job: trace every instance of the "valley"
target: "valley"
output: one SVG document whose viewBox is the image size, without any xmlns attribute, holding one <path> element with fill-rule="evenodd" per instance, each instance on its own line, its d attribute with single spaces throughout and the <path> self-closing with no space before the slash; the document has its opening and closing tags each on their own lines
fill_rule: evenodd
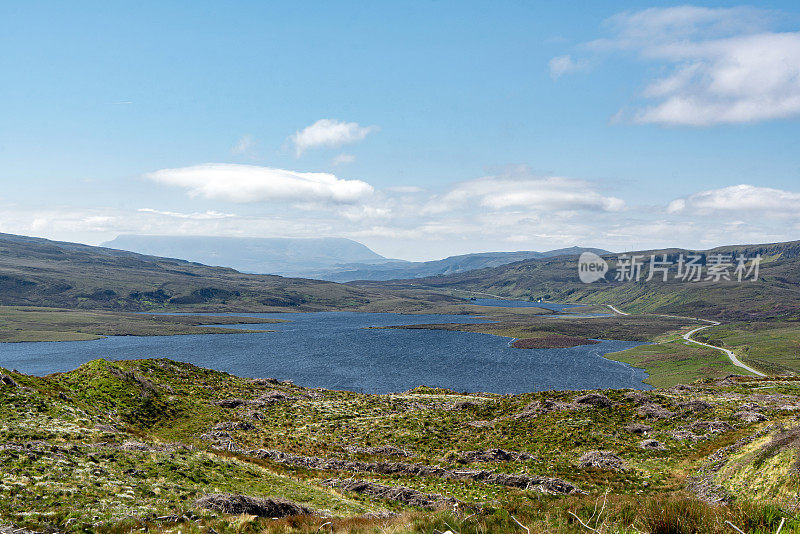
<svg viewBox="0 0 800 534">
<path fill-rule="evenodd" d="M 490 268 L 422 279 L 340 283 L 250 274 L 178 260 L 16 236 L 0 237 L 0 342 L 0 370 L 0 519 L 30 532 L 243 534 L 345 532 L 587 532 L 687 532 L 728 532 L 727 521 L 748 532 L 797 531 L 798 460 L 797 415 L 800 411 L 798 301 L 784 289 L 796 283 L 797 243 L 745 247 L 766 254 L 762 280 L 753 284 L 600 283 L 592 286 L 575 282 L 575 257 L 536 258 Z M 768 376 L 750 376 L 717 347 L 731 350 L 743 363 Z"/>
</svg>

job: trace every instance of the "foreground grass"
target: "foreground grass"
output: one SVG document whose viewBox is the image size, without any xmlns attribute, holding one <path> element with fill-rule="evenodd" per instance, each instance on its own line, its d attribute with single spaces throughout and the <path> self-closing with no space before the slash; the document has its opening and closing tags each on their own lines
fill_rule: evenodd
<svg viewBox="0 0 800 534">
<path fill-rule="evenodd" d="M 316 532 L 325 521 L 337 532 L 489 532 L 523 532 L 514 518 L 535 532 L 586 532 L 578 519 L 601 532 L 723 532 L 728 519 L 747 532 L 773 532 L 782 516 L 790 519 L 783 532 L 800 532 L 794 516 L 797 504 L 796 442 L 771 439 L 784 428 L 795 428 L 800 401 L 800 381 L 794 378 L 703 381 L 689 387 L 650 392 L 602 391 L 585 403 L 579 399 L 588 392 L 542 392 L 522 395 L 464 394 L 421 386 L 403 394 L 371 395 L 300 387 L 284 381 L 247 379 L 168 360 L 109 361 L 93 361 L 71 372 L 40 378 L 2 371 L 15 382 L 0 386 L 0 522 L 46 531 L 97 532 L 219 532 Z M 413 463 L 453 470 L 474 469 L 521 475 L 556 477 L 578 486 L 586 494 L 561 496 L 477 481 L 407 473 L 384 474 L 286 464 L 255 454 L 259 448 L 301 455 L 349 460 Z M 277 520 L 231 515 L 198 508 L 194 500 L 207 494 L 220 492 L 289 499 L 314 509 L 318 515 Z M 332 489 L 323 482 L 330 477 L 367 480 L 457 499 L 462 504 L 427 511 L 399 501 Z M 687 489 L 687 482 L 715 451 L 765 428 L 763 436 L 732 452 L 712 480 L 739 499 L 727 506 L 707 506 Z M 500 449 L 534 455 L 524 460 L 463 464 L 462 452 Z M 610 450 L 626 464 L 623 470 L 581 466 L 580 456 L 591 450 Z M 763 415 L 750 423 L 737 415 L 744 407 Z M 660 441 L 662 449 L 642 449 L 639 443 L 647 437 Z M 635 424 L 650 426 L 645 437 L 625 429 Z M 705 421 L 717 421 L 721 432 L 700 431 Z M 369 448 L 387 446 L 403 452 L 403 458 Z M 697 439 L 686 437 L 685 428 L 694 428 Z"/>
</svg>

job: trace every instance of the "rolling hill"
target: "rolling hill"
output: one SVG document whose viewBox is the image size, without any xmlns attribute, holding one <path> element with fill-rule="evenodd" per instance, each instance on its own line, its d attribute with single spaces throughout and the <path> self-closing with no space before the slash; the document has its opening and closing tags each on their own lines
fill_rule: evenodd
<svg viewBox="0 0 800 534">
<path fill-rule="evenodd" d="M 326 309 L 351 309 L 388 298 L 402 301 L 405 297 L 376 288 L 359 288 L 330 282 L 265 275 L 243 274 L 230 268 L 212 267 L 186 261 L 146 255 L 98 247 L 0 233 L 0 306 L 44 306 L 77 309 L 100 309 L 138 311 L 162 309 L 224 310 L 253 311 L 279 309 L 306 311 Z"/>
<path fill-rule="evenodd" d="M 657 277 L 646 282 L 647 264 L 641 281 L 615 282 L 618 255 L 604 255 L 610 269 L 603 279 L 591 284 L 584 284 L 578 279 L 577 256 L 559 256 L 550 258 L 526 260 L 497 267 L 443 276 L 391 282 L 390 287 L 424 287 L 493 294 L 503 297 L 535 300 L 539 299 L 592 304 L 611 303 L 626 310 L 641 312 L 669 313 L 735 320 L 774 319 L 797 320 L 800 316 L 800 241 L 793 242 L 719 247 L 699 252 L 677 249 L 671 249 L 631 252 L 626 254 L 642 256 L 648 263 L 651 254 L 660 259 L 665 255 L 668 261 L 677 262 L 680 255 L 699 254 L 702 259 L 700 263 L 706 265 L 709 257 L 717 254 L 744 255 L 751 258 L 760 253 L 762 259 L 758 281 L 711 281 L 685 282 L 671 278 L 665 283 Z M 371 287 L 368 282 L 352 284 L 362 288 Z"/>
</svg>

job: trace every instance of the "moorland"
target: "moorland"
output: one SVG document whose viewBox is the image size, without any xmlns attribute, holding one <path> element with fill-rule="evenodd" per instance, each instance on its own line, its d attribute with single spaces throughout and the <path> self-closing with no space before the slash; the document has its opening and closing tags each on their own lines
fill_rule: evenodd
<svg viewBox="0 0 800 534">
<path fill-rule="evenodd" d="M 416 325 L 412 328 L 464 330 L 510 337 L 532 347 L 615 339 L 649 343 L 608 357 L 647 369 L 654 390 L 551 391 L 516 395 L 458 392 L 421 385 L 409 391 L 377 395 L 305 387 L 264 377 L 239 377 L 168 360 L 94 361 L 69 372 L 40 377 L 0 370 L 0 523 L 37 532 L 162 532 L 216 534 L 270 532 L 733 532 L 731 525 L 748 532 L 799 532 L 800 464 L 798 354 L 800 263 L 798 242 L 725 248 L 732 253 L 763 254 L 761 279 L 755 283 L 701 282 L 694 284 L 603 281 L 593 285 L 576 282 L 574 257 L 534 259 L 488 269 L 423 279 L 345 284 L 239 273 L 235 270 L 82 245 L 9 235 L 0 236 L 0 333 L 5 341 L 91 339 L 105 335 L 169 335 L 221 332 L 220 326 L 257 322 L 228 315 L 198 317 L 195 313 L 349 311 L 475 314 L 490 320 L 481 324 Z M 485 296 L 580 303 L 567 314 L 544 309 L 476 306 L 465 297 Z M 750 376 L 712 346 L 731 348 L 741 360 L 769 377 Z M 682 336 L 704 324 L 692 339 L 712 344 L 701 347 Z"/>
</svg>

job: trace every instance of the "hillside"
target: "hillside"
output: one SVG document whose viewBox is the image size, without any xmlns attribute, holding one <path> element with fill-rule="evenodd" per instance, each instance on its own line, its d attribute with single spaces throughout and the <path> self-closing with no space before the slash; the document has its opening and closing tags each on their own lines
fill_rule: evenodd
<svg viewBox="0 0 800 534">
<path fill-rule="evenodd" d="M 649 392 L 621 391 L 544 392 L 518 395 L 466 394 L 423 386 L 401 394 L 375 395 L 305 388 L 272 379 L 249 379 L 162 359 L 112 362 L 97 360 L 67 373 L 38 378 L 0 369 L 0 529 L 21 527 L 38 532 L 163 532 L 239 534 L 340 532 L 344 533 L 521 532 L 585 533 L 585 524 L 601 533 L 731 532 L 726 520 L 747 532 L 775 532 L 784 517 L 783 534 L 800 532 L 797 514 L 800 384 L 796 378 L 727 378 Z"/>
<path fill-rule="evenodd" d="M 558 256 L 579 254 L 585 251 L 594 252 L 598 254 L 605 254 L 609 252 L 598 249 L 572 247 L 544 252 L 529 251 L 476 253 L 454 256 L 438 260 L 422 262 L 406 262 L 394 261 L 369 265 L 343 265 L 335 269 L 313 273 L 312 277 L 331 281 L 344 282 L 359 280 L 384 281 L 394 279 L 419 278 L 452 274 L 499 266 L 529 259 L 538 259 Z"/>
<path fill-rule="evenodd" d="M 186 261 L 145 255 L 105 248 L 0 233 L 0 306 L 44 306 L 77 309 L 97 309 L 133 311 L 186 309 L 219 311 L 232 310 L 278 310 L 309 311 L 325 309 L 351 309 L 388 300 L 399 306 L 412 302 L 423 303 L 428 296 L 422 292 L 403 293 L 385 291 L 380 288 L 363 289 L 329 282 L 264 275 L 243 274 L 229 268 L 211 267 Z M 428 295 L 440 301 L 449 299 Z"/>
<path fill-rule="evenodd" d="M 704 267 L 709 256 L 716 254 L 744 254 L 747 258 L 759 254 L 763 257 L 758 281 L 712 281 L 686 282 L 672 278 L 665 282 L 656 277 L 650 281 L 645 281 L 650 255 L 667 255 L 668 261 L 677 262 L 680 254 L 688 255 L 695 252 L 678 249 L 671 249 L 630 252 L 626 254 L 642 256 L 645 260 L 642 280 L 619 282 L 614 280 L 618 255 L 604 255 L 610 267 L 603 280 L 590 284 L 584 284 L 578 279 L 577 256 L 563 256 L 552 258 L 528 260 L 494 268 L 451 275 L 391 282 L 391 287 L 423 286 L 433 288 L 486 293 L 512 298 L 596 304 L 610 303 L 628 311 L 690 315 L 729 320 L 775 319 L 796 320 L 800 317 L 800 241 L 783 243 L 720 247 L 700 252 Z M 365 283 L 358 283 L 357 287 L 371 287 Z M 463 296 L 469 293 L 458 292 Z"/>
<path fill-rule="evenodd" d="M 121 235 L 111 241 L 103 243 L 104 247 L 135 252 L 148 255 L 181 259 L 213 266 L 229 267 L 245 273 L 272 274 L 284 276 L 309 277 L 312 272 L 333 268 L 338 265 L 357 263 L 361 264 L 380 263 L 390 261 L 360 243 L 345 238 L 255 238 L 200 236 L 165 236 Z"/>
</svg>

